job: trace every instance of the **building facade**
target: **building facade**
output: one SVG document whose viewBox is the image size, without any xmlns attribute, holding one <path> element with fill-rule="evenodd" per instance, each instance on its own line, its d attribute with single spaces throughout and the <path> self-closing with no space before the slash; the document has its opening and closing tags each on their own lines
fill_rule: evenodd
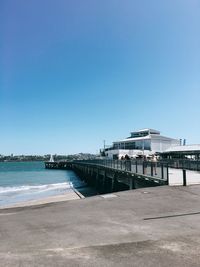
<svg viewBox="0 0 200 267">
<path fill-rule="evenodd" d="M 170 148 L 176 146 L 180 145 L 180 141 L 181 140 L 168 137 L 162 136 L 159 131 L 152 129 L 143 129 L 135 132 L 131 132 L 131 134 L 128 138 L 114 142 L 112 146 L 108 148 L 104 149 L 104 152 L 105 156 L 111 159 L 120 159 L 123 157 L 128 156 L 131 158 L 136 158 L 136 157 L 145 155 L 148 156 L 157 153 L 161 153 Z"/>
</svg>

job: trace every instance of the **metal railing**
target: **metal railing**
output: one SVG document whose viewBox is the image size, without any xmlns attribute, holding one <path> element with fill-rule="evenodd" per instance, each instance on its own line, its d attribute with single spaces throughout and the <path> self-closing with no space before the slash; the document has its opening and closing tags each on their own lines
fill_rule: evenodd
<svg viewBox="0 0 200 267">
<path fill-rule="evenodd" d="M 167 159 L 163 161 L 166 165 L 167 163 L 169 167 L 179 169 L 184 169 L 189 170 L 200 171 L 200 160 L 196 160 L 182 159 Z"/>
<path fill-rule="evenodd" d="M 119 170 L 141 175 L 149 176 L 161 179 L 168 181 L 169 176 L 168 165 L 168 164 L 161 162 L 154 162 L 138 160 L 121 160 L 101 159 L 95 159 L 97 160 L 92 160 L 76 161 L 81 163 L 97 165 L 106 167 Z"/>
</svg>

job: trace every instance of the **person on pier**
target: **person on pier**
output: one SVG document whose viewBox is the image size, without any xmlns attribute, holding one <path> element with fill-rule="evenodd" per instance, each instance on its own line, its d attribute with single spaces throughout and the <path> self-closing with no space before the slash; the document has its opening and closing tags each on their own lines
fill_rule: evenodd
<svg viewBox="0 0 200 267">
<path fill-rule="evenodd" d="M 157 156 L 156 158 L 155 153 L 152 157 L 151 162 L 152 160 L 153 167 L 153 171 L 156 176 L 157 174 Z"/>
</svg>

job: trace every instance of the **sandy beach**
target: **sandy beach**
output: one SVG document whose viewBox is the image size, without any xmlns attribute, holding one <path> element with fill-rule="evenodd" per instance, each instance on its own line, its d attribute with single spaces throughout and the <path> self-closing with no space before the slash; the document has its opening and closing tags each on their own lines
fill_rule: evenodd
<svg viewBox="0 0 200 267">
<path fill-rule="evenodd" d="M 29 201 L 25 201 L 14 204 L 4 206 L 0 207 L 0 211 L 2 209 L 12 208 L 23 207 L 37 205 L 47 204 L 49 203 L 60 202 L 72 200 L 76 200 L 82 198 L 84 198 L 84 196 L 79 192 L 75 189 L 71 189 L 70 192 L 68 189 L 68 192 L 60 195 L 52 196 L 36 200 Z"/>
</svg>

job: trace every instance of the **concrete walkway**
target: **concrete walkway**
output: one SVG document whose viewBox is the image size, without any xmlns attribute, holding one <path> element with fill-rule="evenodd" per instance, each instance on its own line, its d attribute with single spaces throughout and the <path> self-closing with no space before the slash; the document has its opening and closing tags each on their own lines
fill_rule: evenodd
<svg viewBox="0 0 200 267">
<path fill-rule="evenodd" d="M 148 267 L 167 266 L 200 266 L 200 186 L 182 187 L 173 187 L 163 186 L 136 190 L 64 202 L 54 203 L 38 206 L 0 210 L 0 266 L 72 266 L 143 266 Z"/>
</svg>

